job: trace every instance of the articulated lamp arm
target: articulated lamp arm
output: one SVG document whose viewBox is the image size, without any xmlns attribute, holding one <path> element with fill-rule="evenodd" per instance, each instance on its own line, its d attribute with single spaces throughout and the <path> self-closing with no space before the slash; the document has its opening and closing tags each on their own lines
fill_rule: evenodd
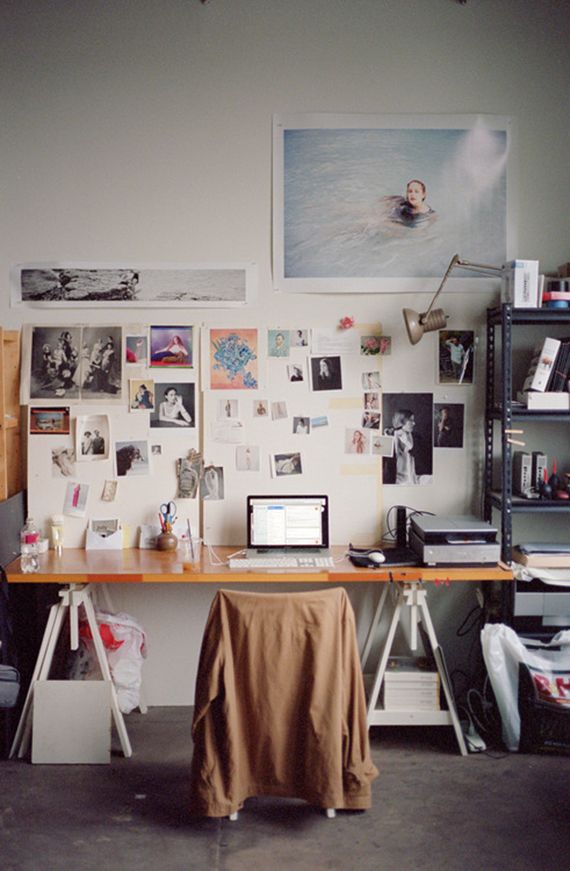
<svg viewBox="0 0 570 871">
<path fill-rule="evenodd" d="M 454 268 L 463 268 L 471 271 L 494 275 L 502 275 L 503 267 L 481 264 L 461 259 L 457 253 L 452 258 L 437 290 L 432 299 L 426 312 L 420 314 L 410 309 L 404 309 L 403 313 L 408 336 L 412 344 L 417 344 L 425 332 L 446 327 L 447 317 L 442 309 L 433 309 L 434 305 Z"/>
</svg>

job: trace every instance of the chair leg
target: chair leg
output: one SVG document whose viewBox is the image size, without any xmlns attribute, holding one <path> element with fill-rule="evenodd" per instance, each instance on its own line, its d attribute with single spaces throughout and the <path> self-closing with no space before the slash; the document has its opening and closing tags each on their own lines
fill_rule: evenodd
<svg viewBox="0 0 570 871">
<path fill-rule="evenodd" d="M 327 808 L 326 811 L 326 816 L 328 819 L 332 819 L 336 817 L 336 810 L 333 808 Z"/>
</svg>

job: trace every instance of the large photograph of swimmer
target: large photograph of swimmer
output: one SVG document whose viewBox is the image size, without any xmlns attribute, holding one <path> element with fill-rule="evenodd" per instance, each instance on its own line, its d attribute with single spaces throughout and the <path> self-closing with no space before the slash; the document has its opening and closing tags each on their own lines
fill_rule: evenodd
<svg viewBox="0 0 570 871">
<path fill-rule="evenodd" d="M 232 307 L 245 304 L 251 296 L 255 274 L 254 264 L 233 264 L 194 266 L 172 266 L 132 264 L 115 264 L 109 265 L 61 263 L 31 263 L 18 265 L 11 270 L 11 302 L 13 306 L 26 305 L 37 307 L 69 308 L 106 307 L 205 307 Z"/>
<path fill-rule="evenodd" d="M 476 116 L 394 116 L 300 115 L 274 117 L 274 226 L 274 289 L 295 292 L 434 292 L 454 253 L 473 262 L 500 266 L 513 255 L 513 206 L 509 186 L 509 157 L 512 145 L 511 122 L 507 118 Z M 484 290 L 497 280 L 471 272 L 455 270 L 448 290 Z"/>
</svg>

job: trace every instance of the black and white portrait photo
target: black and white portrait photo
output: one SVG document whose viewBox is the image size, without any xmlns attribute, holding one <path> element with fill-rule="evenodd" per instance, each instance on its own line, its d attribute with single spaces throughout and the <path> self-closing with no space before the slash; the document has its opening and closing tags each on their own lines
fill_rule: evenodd
<svg viewBox="0 0 570 871">
<path fill-rule="evenodd" d="M 382 400 L 382 419 L 385 436 L 391 436 L 394 440 L 394 448 L 393 457 L 383 457 L 383 483 L 405 486 L 431 483 L 433 471 L 433 393 L 384 393 Z"/>
<path fill-rule="evenodd" d="M 191 382 L 163 383 L 155 382 L 155 406 L 150 416 L 150 427 L 174 428 L 178 429 L 195 427 L 195 385 Z"/>
<path fill-rule="evenodd" d="M 342 390 L 342 383 L 341 360 L 340 356 L 310 357 L 311 379 L 312 391 L 338 390 Z"/>
<path fill-rule="evenodd" d="M 55 398 L 80 399 L 80 391 L 81 327 L 43 327 L 37 326 L 32 328 L 31 336 L 30 391 L 30 399 Z"/>
<path fill-rule="evenodd" d="M 439 448 L 463 448 L 464 426 L 464 405 L 460 403 L 448 404 L 434 403 L 434 447 Z"/>
<path fill-rule="evenodd" d="M 78 461 L 92 461 L 108 459 L 110 448 L 110 432 L 109 417 L 105 414 L 92 414 L 94 415 L 77 416 L 76 421 L 76 455 Z"/>
<path fill-rule="evenodd" d="M 81 383 L 82 397 L 88 399 L 120 399 L 122 390 L 122 332 L 120 327 L 114 326 L 83 327 L 82 338 L 82 352 Z"/>
</svg>

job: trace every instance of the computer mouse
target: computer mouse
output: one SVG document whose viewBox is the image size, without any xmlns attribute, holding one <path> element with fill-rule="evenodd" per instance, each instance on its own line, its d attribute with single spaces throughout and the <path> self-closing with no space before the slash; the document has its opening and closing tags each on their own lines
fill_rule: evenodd
<svg viewBox="0 0 570 871">
<path fill-rule="evenodd" d="M 385 554 L 381 551 L 375 550 L 367 553 L 366 556 L 371 562 L 378 565 L 384 563 L 386 559 Z"/>
</svg>

